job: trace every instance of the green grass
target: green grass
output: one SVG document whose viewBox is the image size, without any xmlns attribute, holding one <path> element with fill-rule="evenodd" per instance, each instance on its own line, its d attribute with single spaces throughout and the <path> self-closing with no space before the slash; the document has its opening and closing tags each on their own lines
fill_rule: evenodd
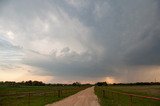
<svg viewBox="0 0 160 106">
<path fill-rule="evenodd" d="M 150 96 L 159 98 L 160 96 L 160 86 L 114 86 L 100 87 L 96 86 L 95 89 L 95 94 L 98 96 L 100 104 L 102 105 L 100 106 L 132 106 L 130 105 L 135 106 L 160 106 L 160 101 L 153 100 L 149 99 L 145 99 L 136 97 L 132 97 L 132 98 L 130 96 L 121 94 L 113 93 L 112 92 L 112 91 L 116 91 L 121 92 L 135 94 L 137 95 Z M 105 90 L 105 93 L 103 93 L 104 91 L 102 90 Z M 131 98 L 132 99 L 132 103 L 131 100 Z"/>
<path fill-rule="evenodd" d="M 66 97 L 74 94 L 81 90 L 86 88 L 86 86 L 79 87 L 77 86 L 23 86 L 19 87 L 0 87 L 0 106 L 44 106 L 46 104 L 54 102 L 62 99 Z M 58 94 L 58 90 L 60 90 L 61 91 L 60 96 Z M 7 96 L 8 95 L 10 96 Z"/>
</svg>

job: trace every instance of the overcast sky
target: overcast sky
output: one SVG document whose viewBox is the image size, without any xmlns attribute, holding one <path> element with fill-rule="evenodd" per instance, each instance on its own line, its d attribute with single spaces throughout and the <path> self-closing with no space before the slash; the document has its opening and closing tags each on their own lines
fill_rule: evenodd
<svg viewBox="0 0 160 106">
<path fill-rule="evenodd" d="M 0 3 L 0 81 L 7 81 L 38 80 L 46 82 L 59 83 L 57 82 L 66 83 L 71 83 L 77 81 L 84 83 L 88 82 L 93 83 L 97 81 L 106 81 L 111 83 L 116 82 L 126 82 L 149 81 L 160 81 L 160 14 L 160 0 L 15 0 L 1 0 Z"/>
</svg>

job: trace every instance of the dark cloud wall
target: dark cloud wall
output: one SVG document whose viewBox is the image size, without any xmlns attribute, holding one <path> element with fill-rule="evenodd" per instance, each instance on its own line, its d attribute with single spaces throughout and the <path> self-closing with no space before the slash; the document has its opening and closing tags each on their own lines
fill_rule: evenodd
<svg viewBox="0 0 160 106">
<path fill-rule="evenodd" d="M 159 65 L 160 63 L 159 58 L 160 60 L 159 52 L 160 54 L 160 35 L 159 37 L 160 33 L 160 29 L 159 26 L 156 25 L 154 26 L 148 30 L 147 29 L 143 36 L 143 40 L 142 38 L 139 42 L 139 45 L 137 45 L 126 54 L 127 57 L 126 62 L 132 65 Z"/>
<path fill-rule="evenodd" d="M 136 79 L 132 77 L 131 79 L 128 78 L 132 76 L 131 73 L 136 75 L 141 74 L 135 71 L 135 69 L 143 73 L 144 68 L 141 67 L 157 66 L 158 67 L 160 63 L 160 33 L 159 0 L 89 0 L 85 1 L 71 0 L 57 0 L 53 1 L 49 0 L 43 1 L 22 1 L 17 2 L 15 1 L 6 1 L 4 5 L 7 5 L 3 9 L 0 20 L 1 25 L 0 30 L 3 35 L 6 29 L 15 32 L 14 36 L 16 40 L 11 40 L 15 45 L 22 46 L 25 51 L 25 55 L 21 62 L 34 67 L 38 67 L 55 76 L 72 79 L 79 76 L 79 79 L 86 78 L 90 78 L 111 77 L 128 80 L 129 82 Z M 45 27 L 42 26 L 46 26 L 46 30 L 42 31 Z M 43 52 L 47 49 L 47 53 Z"/>
</svg>

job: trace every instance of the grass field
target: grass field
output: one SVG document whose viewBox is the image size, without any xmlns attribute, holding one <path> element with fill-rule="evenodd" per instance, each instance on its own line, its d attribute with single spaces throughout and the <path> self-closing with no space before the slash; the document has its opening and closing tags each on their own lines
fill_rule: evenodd
<svg viewBox="0 0 160 106">
<path fill-rule="evenodd" d="M 160 106 L 160 101 L 143 98 L 135 97 L 123 94 L 119 94 L 122 93 L 127 93 L 132 94 L 145 96 L 149 96 L 153 97 L 160 98 L 160 86 L 110 86 L 102 87 L 96 86 L 95 88 L 95 92 L 99 99 L 99 101 L 101 105 L 102 106 Z M 119 92 L 121 93 L 116 93 Z"/>
<path fill-rule="evenodd" d="M 76 93 L 81 90 L 85 89 L 88 86 L 80 86 L 82 87 L 76 86 L 21 86 L 19 87 L 0 87 L 0 106 L 44 106 L 46 104 L 54 102 L 62 99 L 66 97 Z"/>
</svg>

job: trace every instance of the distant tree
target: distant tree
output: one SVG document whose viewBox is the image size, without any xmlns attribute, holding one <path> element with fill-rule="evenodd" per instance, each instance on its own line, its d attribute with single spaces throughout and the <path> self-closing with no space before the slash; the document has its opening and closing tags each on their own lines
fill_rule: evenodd
<svg viewBox="0 0 160 106">
<path fill-rule="evenodd" d="M 94 85 L 101 86 L 106 86 L 109 85 L 105 82 L 98 82 Z"/>
<path fill-rule="evenodd" d="M 41 81 L 34 81 L 33 80 L 32 85 L 37 86 L 44 86 L 45 84 Z"/>
<path fill-rule="evenodd" d="M 75 82 L 71 85 L 76 86 L 80 86 L 82 84 L 79 82 Z"/>
<path fill-rule="evenodd" d="M 32 81 L 30 80 L 28 81 L 27 82 L 26 80 L 25 85 L 32 86 Z"/>
</svg>

